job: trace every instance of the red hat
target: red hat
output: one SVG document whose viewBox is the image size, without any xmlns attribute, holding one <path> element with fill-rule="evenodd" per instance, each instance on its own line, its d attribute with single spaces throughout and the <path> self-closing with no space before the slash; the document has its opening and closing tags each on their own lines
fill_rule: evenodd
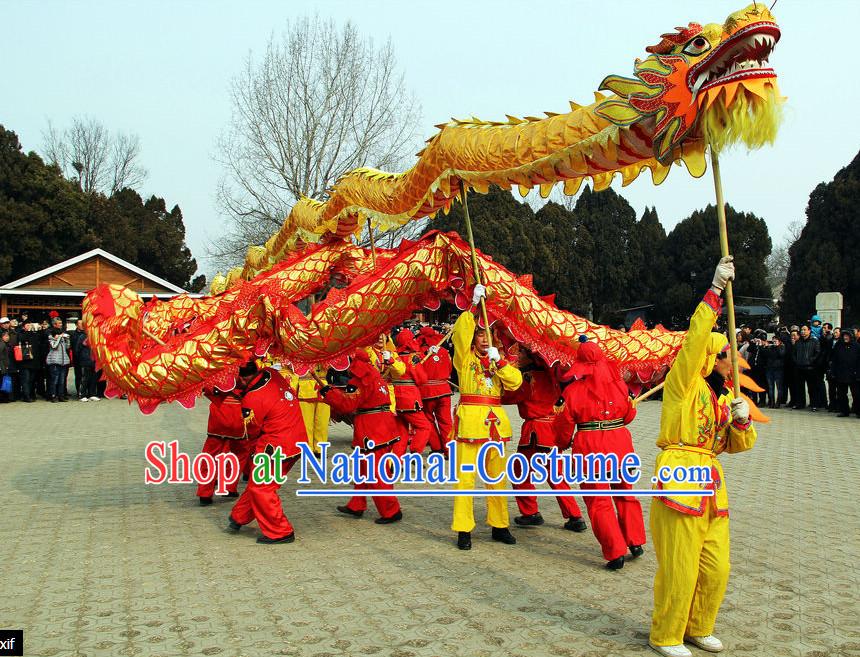
<svg viewBox="0 0 860 657">
<path fill-rule="evenodd" d="M 48 313 L 48 316 L 51 318 L 59 317 L 59 313 L 55 310 L 53 310 Z"/>
<path fill-rule="evenodd" d="M 410 329 L 403 329 L 395 336 L 395 343 L 399 350 L 406 350 L 414 352 L 418 351 L 419 347 Z"/>
<path fill-rule="evenodd" d="M 369 387 L 375 387 L 380 384 L 384 383 L 379 373 L 370 360 L 368 352 L 364 349 L 357 349 L 351 356 L 349 371 L 365 385 Z"/>
</svg>

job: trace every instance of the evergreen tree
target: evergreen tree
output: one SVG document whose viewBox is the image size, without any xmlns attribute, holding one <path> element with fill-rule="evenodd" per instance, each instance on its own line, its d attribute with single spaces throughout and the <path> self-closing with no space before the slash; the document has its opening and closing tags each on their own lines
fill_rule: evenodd
<svg viewBox="0 0 860 657">
<path fill-rule="evenodd" d="M 586 186 L 575 206 L 574 213 L 593 241 L 592 255 L 594 266 L 593 284 L 591 288 L 591 300 L 593 308 L 593 316 L 596 321 L 606 321 L 609 314 L 631 303 L 631 286 L 637 273 L 633 245 L 635 241 L 634 233 L 636 222 L 635 212 L 626 200 L 610 188 L 599 193 L 594 193 Z"/>
<path fill-rule="evenodd" d="M 99 247 L 177 285 L 198 292 L 205 284 L 205 277 L 191 278 L 198 267 L 185 243 L 185 230 L 181 212 L 178 205 L 168 212 L 164 200 L 154 196 L 145 202 L 132 190 L 124 188 L 109 198 L 98 192 L 84 193 L 77 183 L 64 178 L 58 167 L 45 164 L 39 156 L 32 152 L 25 154 L 15 133 L 0 126 L 0 221 L 5 228 L 0 234 L 0 281 L 14 280 L 94 248 Z"/>
<path fill-rule="evenodd" d="M 831 182 L 819 184 L 811 193 L 806 211 L 807 221 L 798 239 L 789 249 L 790 262 L 782 297 L 781 312 L 788 322 L 806 321 L 815 312 L 815 297 L 818 292 L 841 292 L 843 296 L 843 325 L 860 324 L 860 268 L 857 263 L 860 250 L 860 222 L 857 218 L 857 209 L 860 204 L 860 152 L 850 164 L 838 172 Z"/>
<path fill-rule="evenodd" d="M 703 210 L 698 210 L 678 224 L 667 236 L 664 253 L 668 267 L 668 274 L 665 294 L 658 305 L 659 312 L 665 321 L 680 325 L 691 314 L 698 300 L 710 286 L 714 267 L 721 254 L 720 249 L 716 206 L 710 205 Z M 734 257 L 738 279 L 734 283 L 734 293 L 736 302 L 744 296 L 751 297 L 770 298 L 771 293 L 767 278 L 766 260 L 772 248 L 772 244 L 765 221 L 750 213 L 737 212 L 727 204 L 726 213 L 731 253 Z"/>
</svg>

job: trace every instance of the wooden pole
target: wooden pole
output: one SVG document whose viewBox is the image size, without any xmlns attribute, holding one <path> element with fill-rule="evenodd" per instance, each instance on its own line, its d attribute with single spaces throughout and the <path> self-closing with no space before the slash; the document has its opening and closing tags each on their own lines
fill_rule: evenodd
<svg viewBox="0 0 860 657">
<path fill-rule="evenodd" d="M 470 246 L 471 258 L 473 269 L 473 273 L 477 284 L 483 284 L 481 273 L 478 263 L 471 224 L 466 193 L 464 182 L 460 178 L 459 185 L 463 207 L 468 241 Z M 492 339 L 485 302 L 483 297 L 480 302 L 480 306 L 482 317 L 484 323 L 488 345 L 492 348 Z"/>
<path fill-rule="evenodd" d="M 729 339 L 731 350 L 733 385 L 733 390 L 735 397 L 740 397 L 740 391 L 738 351 L 736 332 L 735 310 L 733 300 L 733 292 L 732 281 L 727 281 L 724 292 L 727 312 Z M 723 257 L 730 255 L 729 248 L 725 208 L 718 156 L 711 147 L 711 161 L 716 197 L 721 253 Z"/>
<path fill-rule="evenodd" d="M 157 336 L 152 333 L 145 328 L 142 327 L 142 333 L 147 337 L 151 339 L 161 346 L 165 346 L 167 344 Z"/>
<path fill-rule="evenodd" d="M 640 402 L 646 399 L 655 394 L 659 391 L 662 390 L 665 384 L 665 379 L 664 381 L 650 389 L 644 393 L 633 399 L 631 403 L 635 406 Z"/>
<path fill-rule="evenodd" d="M 375 241 L 370 217 L 367 220 L 367 228 L 368 228 L 371 247 L 373 269 L 376 270 L 376 256 Z"/>
<path fill-rule="evenodd" d="M 453 334 L 453 325 L 446 333 L 441 340 L 436 346 L 441 348 L 441 345 L 450 339 Z M 424 363 L 432 354 L 432 352 L 428 350 L 428 351 L 421 360 L 420 363 Z"/>
</svg>

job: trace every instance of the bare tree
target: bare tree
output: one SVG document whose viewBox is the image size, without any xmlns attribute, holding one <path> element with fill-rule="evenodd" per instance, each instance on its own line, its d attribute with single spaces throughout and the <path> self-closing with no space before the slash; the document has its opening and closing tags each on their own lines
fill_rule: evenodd
<svg viewBox="0 0 860 657">
<path fill-rule="evenodd" d="M 216 157 L 225 170 L 217 192 L 218 203 L 232 221 L 230 233 L 211 247 L 214 256 L 223 262 L 236 261 L 250 244 L 260 244 L 279 229 L 293 204 L 302 196 L 323 200 L 340 174 L 363 165 L 391 171 L 401 167 L 415 147 L 420 108 L 405 87 L 390 41 L 377 48 L 371 39 L 361 37 L 352 22 L 339 27 L 332 21 L 306 17 L 292 24 L 278 37 L 272 36 L 259 62 L 249 55 L 241 72 L 231 81 L 232 119 L 226 132 L 220 140 Z"/>
<path fill-rule="evenodd" d="M 137 187 L 145 180 L 147 173 L 139 162 L 140 152 L 140 141 L 138 135 L 118 133 L 112 134 L 103 124 L 91 117 L 75 117 L 68 128 L 60 132 L 49 120 L 47 129 L 43 132 L 44 152 L 49 162 L 58 166 L 68 178 L 77 178 L 83 191 L 89 193 L 100 192 L 110 196 L 124 187 Z"/>
<path fill-rule="evenodd" d="M 788 224 L 786 233 L 782 241 L 776 246 L 772 250 L 766 261 L 768 283 L 775 298 L 780 297 L 787 275 L 790 264 L 790 249 L 800 236 L 804 226 L 802 222 L 797 219 Z"/>
</svg>

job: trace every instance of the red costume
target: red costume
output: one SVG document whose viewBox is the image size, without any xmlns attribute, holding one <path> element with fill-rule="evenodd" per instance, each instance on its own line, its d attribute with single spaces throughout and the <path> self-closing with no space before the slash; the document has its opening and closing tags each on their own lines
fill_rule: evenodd
<svg viewBox="0 0 860 657">
<path fill-rule="evenodd" d="M 244 390 L 240 390 L 243 416 L 248 435 L 256 438 L 255 454 L 265 452 L 271 454 L 279 447 L 285 458 L 282 472 L 286 474 L 296 462 L 300 454 L 299 444 L 308 440 L 296 393 L 277 370 L 266 368 L 255 376 Z M 235 505 L 231 513 L 231 520 L 238 525 L 244 525 L 256 519 L 263 535 L 270 539 L 279 539 L 293 534 L 293 528 L 283 511 L 278 492 L 280 486 L 277 482 L 257 484 L 252 476 L 246 489 Z"/>
<path fill-rule="evenodd" d="M 395 341 L 398 349 L 398 353 L 406 368 L 405 374 L 393 381 L 398 422 L 400 426 L 402 439 L 393 450 L 400 455 L 404 454 L 408 448 L 410 452 L 419 453 L 423 452 L 432 434 L 432 425 L 424 413 L 421 394 L 419 387 L 428 381 L 420 359 L 419 347 L 410 330 L 404 329 L 397 334 Z"/>
<path fill-rule="evenodd" d="M 545 369 L 535 369 L 524 373 L 522 386 L 512 393 L 506 392 L 502 399 L 503 403 L 516 403 L 520 414 L 524 421 L 517 450 L 529 459 L 537 452 L 548 452 L 557 445 L 556 435 L 553 423 L 557 416 L 561 401 L 562 393 L 558 379 L 552 372 Z M 573 496 L 560 496 L 556 498 L 564 518 L 580 518 L 582 514 Z M 525 516 L 532 516 L 539 513 L 539 509 L 536 496 L 517 496 L 516 500 L 520 513 Z M 527 479 L 522 483 L 513 485 L 514 490 L 534 490 L 531 470 Z M 547 481 L 552 490 L 570 490 L 569 484 L 563 480 L 557 484 Z M 517 476 L 522 476 L 518 463 L 514 463 Z M 562 465 L 559 461 L 559 473 Z"/>
<path fill-rule="evenodd" d="M 449 352 L 441 344 L 443 337 L 429 326 L 420 328 L 419 339 L 423 344 L 425 354 L 433 347 L 437 347 L 436 351 L 421 364 L 428 380 L 419 386 L 425 415 L 430 423 L 431 427 L 429 442 L 432 451 L 445 451 L 445 446 L 448 441 L 453 439 L 452 433 L 453 427 L 451 405 L 452 390 L 449 382 L 453 366 Z"/>
<path fill-rule="evenodd" d="M 386 383 L 371 362 L 366 350 L 358 350 L 352 357 L 350 368 L 351 377 L 344 391 L 326 386 L 319 392 L 325 401 L 339 415 L 354 414 L 353 424 L 354 434 L 352 446 L 360 449 L 363 454 L 375 453 L 377 467 L 375 484 L 355 484 L 356 491 L 367 489 L 377 489 L 390 490 L 394 488 L 393 484 L 386 484 L 379 478 L 379 460 L 383 454 L 388 453 L 401 439 L 400 431 L 395 416 L 390 409 L 390 397 Z M 401 510 L 396 497 L 386 496 L 372 496 L 381 518 L 391 518 Z M 365 495 L 354 495 L 346 507 L 355 514 L 363 512 L 367 506 Z M 363 476 L 367 476 L 367 463 L 362 459 L 359 472 Z"/>
<path fill-rule="evenodd" d="M 206 391 L 205 395 L 210 401 L 207 436 L 201 451 L 215 457 L 219 454 L 233 452 L 239 460 L 239 475 L 243 472 L 249 460 L 253 441 L 249 440 L 243 419 L 241 400 L 237 390 L 223 391 L 216 388 L 211 391 Z M 214 494 L 217 482 L 213 479 L 209 484 L 198 484 L 197 496 L 204 499 L 211 499 Z M 235 481 L 227 485 L 227 491 L 235 496 L 237 492 L 238 476 Z"/>
<path fill-rule="evenodd" d="M 563 392 L 564 408 L 555 421 L 554 428 L 560 442 L 565 444 L 576 428 L 572 449 L 574 453 L 586 455 L 593 453 L 615 454 L 620 462 L 626 454 L 634 452 L 631 434 L 626 427 L 635 417 L 636 411 L 629 398 L 627 389 L 618 372 L 595 343 L 585 342 L 580 345 L 575 362 L 567 373 L 572 376 L 582 377 L 569 385 Z M 594 534 L 602 546 L 604 557 L 608 562 L 623 557 L 630 547 L 643 545 L 646 541 L 641 505 L 635 497 L 598 497 L 585 497 L 586 506 Z M 582 490 L 629 490 L 633 485 L 623 482 L 614 484 L 603 483 L 581 484 Z"/>
</svg>

